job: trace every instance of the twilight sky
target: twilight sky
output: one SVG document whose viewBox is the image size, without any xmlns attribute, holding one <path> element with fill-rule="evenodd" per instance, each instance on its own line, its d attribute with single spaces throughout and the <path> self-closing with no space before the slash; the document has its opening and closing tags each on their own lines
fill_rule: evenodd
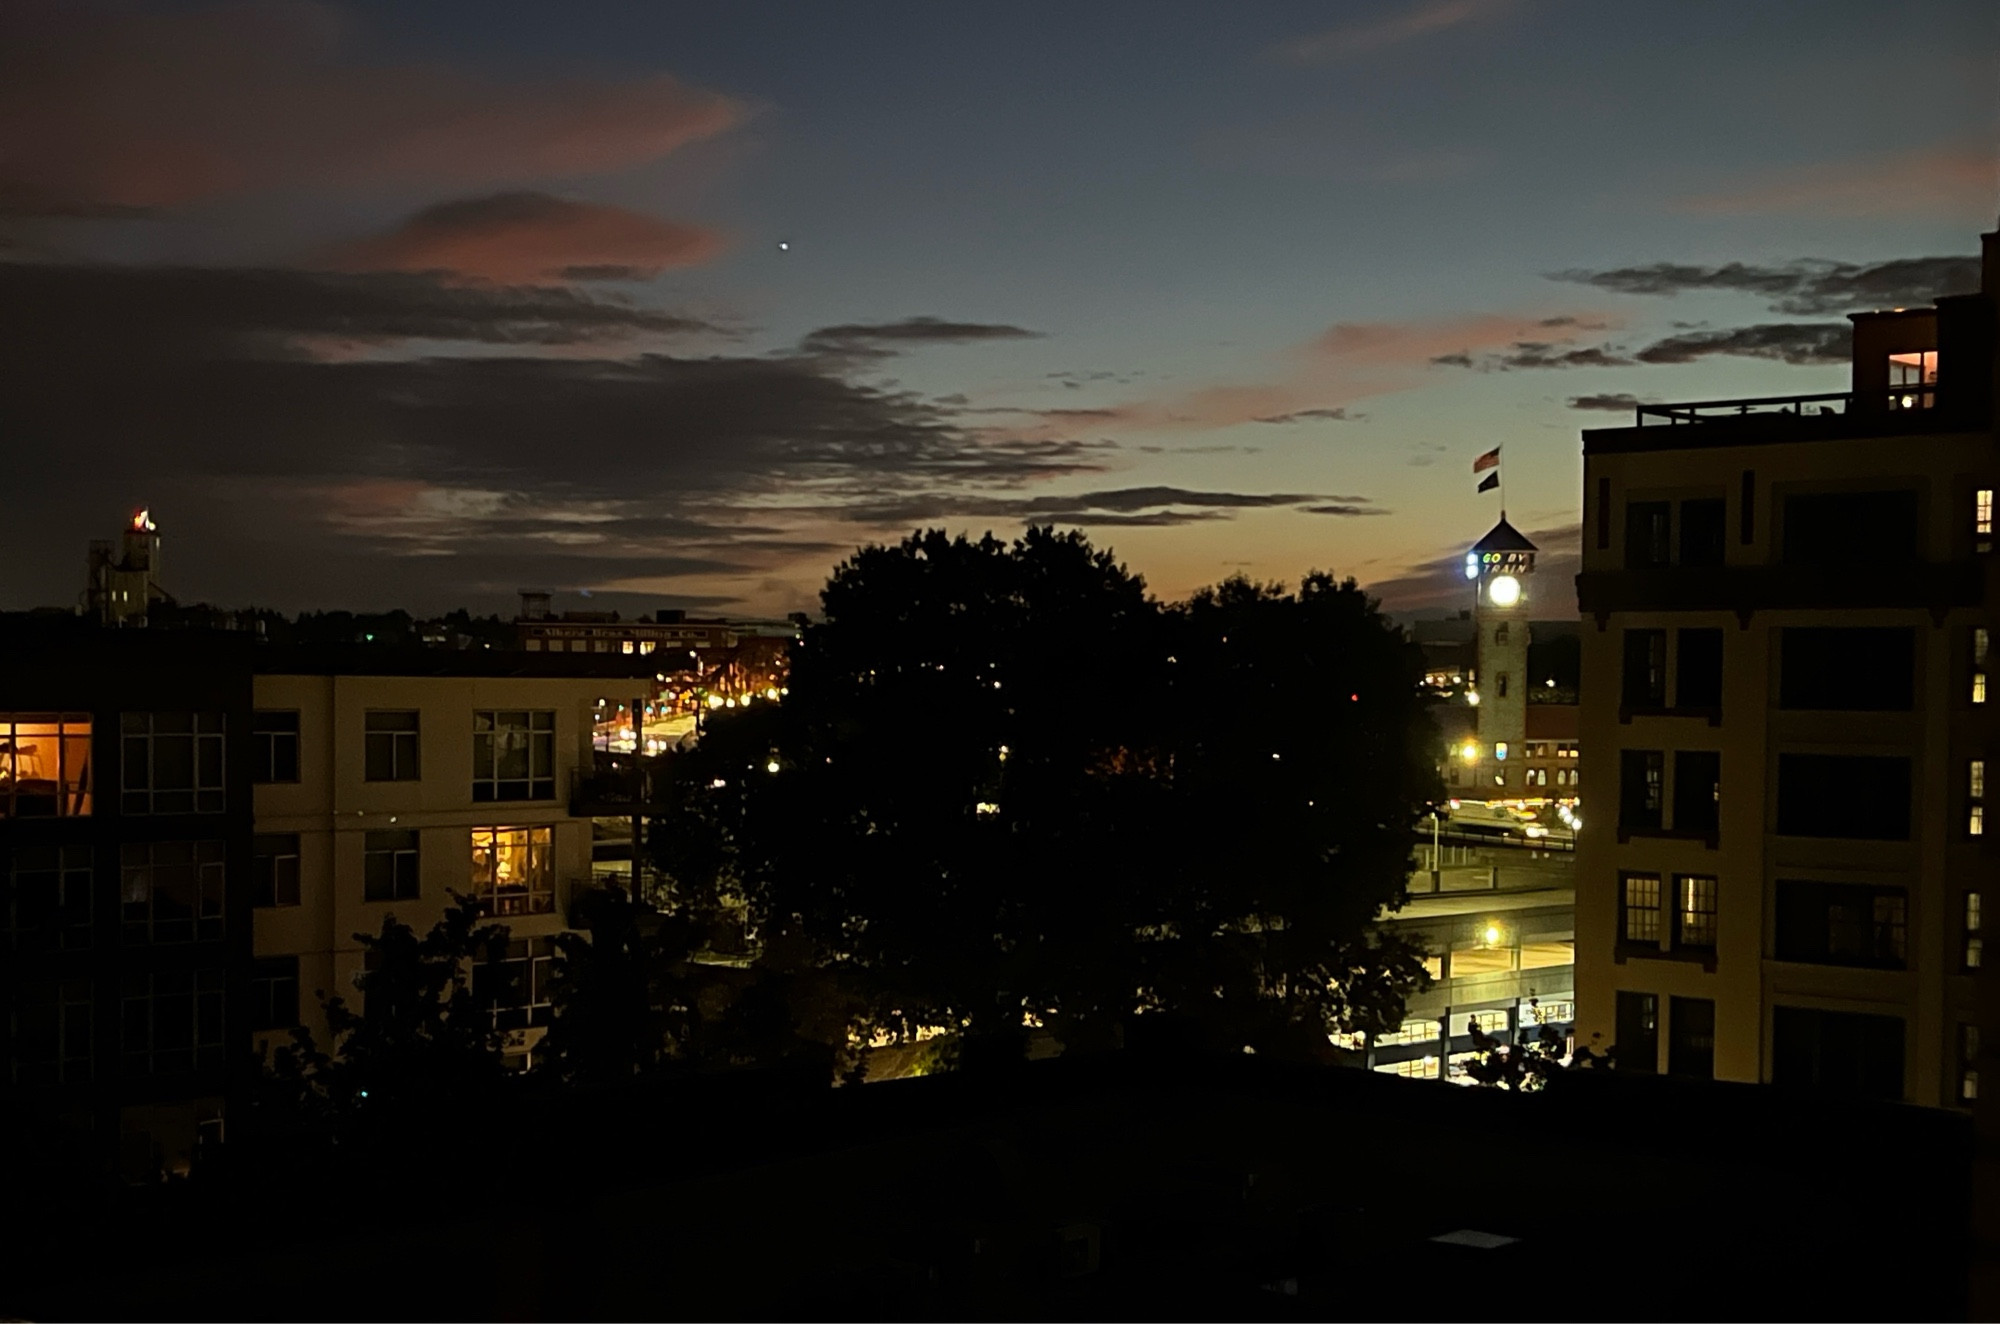
<svg viewBox="0 0 2000 1324">
<path fill-rule="evenodd" d="M 930 525 L 1013 534 L 1027 521 L 1083 526 L 1171 598 L 1235 572 L 1291 580 L 1312 567 L 1360 577 L 1400 611 L 1459 605 L 1452 562 L 1499 514 L 1468 473 L 1474 454 L 1504 444 L 1508 515 L 1548 549 L 1545 610 L 1566 611 L 1580 490 L 1579 428 L 1628 420 L 1630 402 L 1844 389 L 1845 313 L 1974 288 L 1978 235 L 2000 211 L 2000 10 L 1988 0 L 1353 0 L 1343 3 L 579 3 L 128 4 L 7 0 L 0 15 L 0 609 L 74 601 L 86 544 L 148 504 L 167 535 L 166 586 L 184 600 L 260 606 L 507 610 L 518 587 L 635 610 L 670 605 L 746 616 L 812 608 L 829 567 L 855 546 Z"/>
</svg>

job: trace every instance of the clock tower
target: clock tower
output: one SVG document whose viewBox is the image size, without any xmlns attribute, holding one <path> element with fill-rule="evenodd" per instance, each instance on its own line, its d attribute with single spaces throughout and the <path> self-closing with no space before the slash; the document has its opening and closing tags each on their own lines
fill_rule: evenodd
<svg viewBox="0 0 2000 1324">
<path fill-rule="evenodd" d="M 1536 546 L 1507 522 L 1504 515 L 1465 555 L 1464 573 L 1475 589 L 1476 651 L 1472 693 L 1477 695 L 1476 736 L 1472 748 L 1460 750 L 1461 763 L 1471 771 L 1468 797 L 1509 800 L 1523 796 L 1529 636 L 1528 616 Z"/>
</svg>

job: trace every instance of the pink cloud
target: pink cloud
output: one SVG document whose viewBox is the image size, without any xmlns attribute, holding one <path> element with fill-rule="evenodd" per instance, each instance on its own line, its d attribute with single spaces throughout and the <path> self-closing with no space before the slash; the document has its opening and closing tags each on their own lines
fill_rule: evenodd
<svg viewBox="0 0 2000 1324">
<path fill-rule="evenodd" d="M 319 263 L 337 270 L 439 272 L 509 284 L 530 284 L 588 278 L 650 278 L 665 269 L 697 265 L 718 256 L 725 244 L 721 235 L 711 230 L 664 220 L 620 207 L 562 199 L 538 192 L 515 192 L 438 204 L 419 212 L 385 234 L 341 245 L 322 255 Z"/>
<path fill-rule="evenodd" d="M 1612 323 L 1599 315 L 1561 313 L 1544 315 L 1488 314 L 1425 321 L 1336 324 L 1312 343 L 1313 352 L 1335 363 L 1376 367 L 1420 367 L 1443 355 L 1462 354 L 1527 342 L 1555 344 L 1572 342 L 1579 332 L 1609 329 Z"/>
<path fill-rule="evenodd" d="M 1345 25 L 1283 43 L 1278 52 L 1281 57 L 1299 63 L 1312 63 L 1360 56 L 1492 16 L 1512 7 L 1513 0 L 1426 0 L 1378 19 Z"/>
<path fill-rule="evenodd" d="M 739 103 L 661 74 L 637 78 L 506 80 L 432 64 L 365 63 L 344 51 L 344 22 L 333 10 L 300 0 L 268 0 L 168 13 L 142 14 L 23 0 L 0 7 L 0 191 L 57 207 L 77 205 L 170 206 L 227 194 L 281 187 L 348 190 L 414 183 L 463 187 L 581 176 L 639 165 L 728 128 L 742 117 Z"/>
<path fill-rule="evenodd" d="M 1781 171 L 1735 188 L 1683 199 L 1677 205 L 1680 211 L 1710 216 L 1802 212 L 1849 216 L 1989 214 L 1994 198 L 2000 195 L 2000 154 L 1989 147 L 1942 147 L 1919 152 L 1867 157 Z"/>
</svg>

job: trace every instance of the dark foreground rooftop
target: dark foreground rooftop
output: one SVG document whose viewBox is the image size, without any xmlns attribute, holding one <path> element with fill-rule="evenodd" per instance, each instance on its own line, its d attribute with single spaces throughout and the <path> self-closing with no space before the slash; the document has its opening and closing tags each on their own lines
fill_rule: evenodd
<svg viewBox="0 0 2000 1324">
<path fill-rule="evenodd" d="M 45 1245 L 16 1259 L 0 1312 L 26 1318 L 563 1318 L 1206 1318 L 1613 1319 L 1962 1317 L 1968 1129 L 1960 1117 L 1899 1106 L 1833 1105 L 1753 1087 L 1581 1075 L 1533 1097 L 1234 1058 L 1129 1053 L 829 1091 L 797 1076 L 741 1075 L 653 1088 L 524 1099 L 440 1133 L 349 1134 L 333 1164 L 296 1145 L 231 1143 L 229 1164 L 138 1204 L 51 1207 L 35 1220 Z"/>
</svg>

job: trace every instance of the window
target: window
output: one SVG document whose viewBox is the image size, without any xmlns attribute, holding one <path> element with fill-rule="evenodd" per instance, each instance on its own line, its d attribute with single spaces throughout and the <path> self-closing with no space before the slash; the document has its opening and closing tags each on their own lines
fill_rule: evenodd
<svg viewBox="0 0 2000 1324">
<path fill-rule="evenodd" d="M 481 711 L 474 714 L 474 801 L 554 799 L 554 711 Z"/>
<path fill-rule="evenodd" d="M 1895 410 L 1927 409 L 1933 405 L 1937 380 L 1938 352 L 1933 350 L 1896 353 L 1889 355 L 1890 409 Z"/>
<path fill-rule="evenodd" d="M 89 776 L 91 725 L 88 716 L 77 714 L 0 714 L 0 818 L 43 816 L 79 816 L 91 813 L 91 785 Z"/>
<path fill-rule="evenodd" d="M 1679 948 L 1712 949 L 1716 946 L 1718 909 L 1717 880 L 1713 876 L 1693 875 L 1678 875 L 1676 879 L 1676 903 L 1673 942 Z"/>
<path fill-rule="evenodd" d="M 1967 762 L 1967 796 L 1966 831 L 1968 836 L 1982 836 L 1984 832 L 1983 802 L 1984 782 L 1984 759 L 1974 759 Z"/>
<path fill-rule="evenodd" d="M 420 779 L 419 745 L 420 731 L 419 713 L 414 710 L 370 710 L 365 715 L 365 779 L 369 781 L 412 781 Z"/>
<path fill-rule="evenodd" d="M 300 840 L 298 834 L 259 834 L 253 840 L 253 905 L 259 908 L 296 906 L 300 904 Z"/>
<path fill-rule="evenodd" d="M 1715 836 L 1719 829 L 1719 751 L 1680 751 L 1675 754 L 1675 774 L 1673 830 L 1679 833 Z"/>
<path fill-rule="evenodd" d="M 1980 1041 L 1979 1028 L 1976 1024 L 1964 1023 L 1958 1027 L 1958 1101 L 1969 1105 L 1977 1101 L 1979 1083 L 1978 1062 Z"/>
<path fill-rule="evenodd" d="M 122 809 L 128 814 L 220 813 L 224 807 L 224 717 L 218 713 L 123 713 L 121 720 L 122 752 Z"/>
<path fill-rule="evenodd" d="M 165 1074 L 221 1065 L 223 1061 L 223 972 L 217 968 L 190 971 L 132 972 L 123 977 L 122 1032 L 124 1070 L 128 1075 Z"/>
<path fill-rule="evenodd" d="M 554 908 L 552 844 L 552 827 L 484 827 L 471 831 L 473 859 L 472 882 L 481 915 L 504 916 L 552 912 Z"/>
<path fill-rule="evenodd" d="M 1974 494 L 1973 535 L 1975 553 L 1986 553 L 1992 551 L 1993 521 L 1993 489 L 1979 489 Z"/>
<path fill-rule="evenodd" d="M 1510 623 L 1504 621 L 1495 626 L 1494 637 L 1494 643 L 1498 646 L 1504 646 L 1509 642 L 1510 632 Z"/>
<path fill-rule="evenodd" d="M 1792 836 L 1872 840 L 1909 840 L 1911 818 L 1911 761 L 1899 757 L 1781 754 L 1778 760 L 1777 833 Z"/>
<path fill-rule="evenodd" d="M 88 846 L 63 846 L 20 846 L 15 849 L 9 871 L 6 916 L 12 946 L 18 950 L 45 951 L 85 949 L 92 944 L 92 849 Z"/>
<path fill-rule="evenodd" d="M 1670 999 L 1668 1070 L 1672 1075 L 1705 1079 L 1713 1079 L 1714 1068 L 1715 1003 L 1711 999 L 1676 997 Z"/>
<path fill-rule="evenodd" d="M 1671 519 L 1669 502 L 1628 502 L 1626 509 L 1626 568 L 1631 569 L 1665 568 L 1671 562 Z"/>
<path fill-rule="evenodd" d="M 1909 628 L 1784 627 L 1780 635 L 1779 707 L 1787 709 L 1851 711 L 1909 711 L 1914 707 L 1915 635 Z"/>
<path fill-rule="evenodd" d="M 420 894 L 420 839 L 417 830 L 380 830 L 366 832 L 364 843 L 364 901 L 375 902 L 417 899 Z"/>
<path fill-rule="evenodd" d="M 1595 505 L 1596 539 L 1597 550 L 1607 550 L 1611 543 L 1611 484 L 1608 478 L 1600 477 L 1598 480 Z"/>
<path fill-rule="evenodd" d="M 1623 636 L 1623 664 L 1622 707 L 1634 710 L 1660 709 L 1666 706 L 1666 635 L 1663 629 L 1626 629 Z"/>
<path fill-rule="evenodd" d="M 1773 1083 L 1783 1086 L 1808 1088 L 1873 1098 L 1899 1099 L 1903 1096 L 1904 1022 L 1898 1017 L 1783 1006 L 1773 1010 Z"/>
<path fill-rule="evenodd" d="M 1980 891 L 1970 890 L 1963 893 L 1961 969 L 1966 972 L 1973 972 L 1981 968 L 1983 962 L 1982 897 Z"/>
<path fill-rule="evenodd" d="M 1620 796 L 1619 829 L 1621 833 L 1658 832 L 1661 827 L 1662 787 L 1664 754 L 1656 750 L 1622 750 L 1620 754 Z"/>
<path fill-rule="evenodd" d="M 1681 505 L 1680 564 L 1684 567 L 1709 567 L 1723 565 L 1726 520 L 1724 499 L 1718 497 L 1683 501 Z"/>
<path fill-rule="evenodd" d="M 15 995 L 14 1033 L 11 1048 L 12 1083 L 25 1086 L 46 1086 L 81 1083 L 91 1079 L 94 1053 L 94 1011 L 90 981 L 81 979 L 26 983 Z"/>
<path fill-rule="evenodd" d="M 1616 998 L 1616 1036 L 1614 1048 L 1618 1070 L 1654 1074 L 1658 1069 L 1658 998 L 1655 994 L 1619 991 Z"/>
<path fill-rule="evenodd" d="M 1897 969 L 1905 967 L 1907 950 L 1906 897 L 1900 888 L 1781 879 L 1777 885 L 1776 957 L 1781 960 L 1833 965 Z"/>
<path fill-rule="evenodd" d="M 1676 703 L 1679 708 L 1697 710 L 1720 710 L 1722 694 L 1723 633 L 1719 628 L 1681 629 L 1677 634 Z"/>
<path fill-rule="evenodd" d="M 1624 874 L 1622 880 L 1620 933 L 1623 942 L 1657 945 L 1662 934 L 1661 917 L 1661 877 L 1656 874 Z"/>
<path fill-rule="evenodd" d="M 299 779 L 299 714 L 295 711 L 275 711 L 259 710 L 252 714 L 252 781 L 259 783 L 296 783 Z"/>
<path fill-rule="evenodd" d="M 1405 1020 L 1397 1030 L 1380 1035 L 1374 1040 L 1376 1047 L 1396 1047 L 1436 1042 L 1441 1035 L 1441 1023 L 1435 1020 Z"/>
<path fill-rule="evenodd" d="M 1524 770 L 1524 785 L 1538 787 L 1544 787 L 1548 786 L 1547 770 L 1539 767 L 1530 767 Z"/>
<path fill-rule="evenodd" d="M 299 989 L 298 960 L 296 955 L 258 960 L 253 966 L 249 982 L 249 1029 L 253 1031 L 289 1029 L 299 1024 Z"/>
<path fill-rule="evenodd" d="M 1392 1064 L 1377 1067 L 1376 1071 L 1409 1079 L 1438 1079 L 1440 1074 L 1440 1060 L 1434 1056 L 1428 1056 L 1418 1059 L 1412 1059 Z"/>
<path fill-rule="evenodd" d="M 1507 758 L 1509 750 L 1508 742 L 1502 741 L 1497 741 L 1494 746 L 1494 754 L 1496 760 L 1503 761 Z"/>
<path fill-rule="evenodd" d="M 1908 564 L 1916 559 L 1918 546 L 1918 504 L 1915 490 L 1802 494 L 1787 496 L 1783 506 L 1783 561 L 1790 565 L 1867 569 Z"/>
<path fill-rule="evenodd" d="M 1977 705 L 1986 703 L 1986 670 L 1989 645 L 1989 634 L 1985 627 L 1974 627 L 1970 635 L 1970 703 Z"/>
<path fill-rule="evenodd" d="M 1741 473 L 1739 507 L 1739 542 L 1748 546 L 1755 540 L 1756 478 L 1755 470 L 1745 470 Z"/>
<path fill-rule="evenodd" d="M 514 1030 L 549 1024 L 550 1015 L 550 994 L 554 952 L 552 942 L 545 937 L 507 942 L 503 948 L 473 965 L 473 995 L 478 1005 L 491 1015 L 495 1030 Z"/>
<path fill-rule="evenodd" d="M 182 842 L 127 843 L 121 847 L 121 915 L 126 942 L 165 944 L 218 940 L 224 935 L 224 844 L 218 841 Z"/>
<path fill-rule="evenodd" d="M 1497 690 L 1497 697 L 1504 698 L 1508 696 L 1509 690 L 1509 673 L 1501 672 L 1496 674 Z"/>
</svg>

